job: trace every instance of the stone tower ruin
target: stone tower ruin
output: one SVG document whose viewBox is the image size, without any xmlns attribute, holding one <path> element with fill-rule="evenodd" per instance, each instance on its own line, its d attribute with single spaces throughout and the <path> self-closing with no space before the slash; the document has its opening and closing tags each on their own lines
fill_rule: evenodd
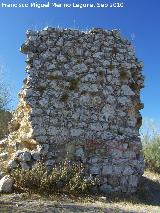
<svg viewBox="0 0 160 213">
<path fill-rule="evenodd" d="M 143 108 L 143 104 L 140 101 L 140 90 L 143 86 L 144 79 L 141 72 L 143 65 L 136 57 L 134 50 L 130 42 L 122 37 L 117 29 L 112 31 L 95 28 L 87 32 L 68 29 L 57 29 L 48 27 L 40 31 L 27 31 L 27 40 L 21 47 L 21 52 L 27 55 L 27 65 L 26 70 L 29 76 L 24 80 L 24 84 L 19 96 L 19 103 L 17 108 L 14 113 L 13 118 L 10 124 L 10 134 L 6 140 L 13 149 L 14 154 L 12 158 L 9 162 L 9 167 L 14 168 L 20 166 L 24 169 L 30 169 L 32 164 L 38 160 L 42 160 L 48 168 L 53 166 L 55 162 L 62 161 L 67 157 L 67 159 L 81 162 L 88 167 L 88 174 L 100 177 L 101 183 L 101 190 L 108 192 L 114 191 L 131 192 L 137 191 L 136 190 L 139 179 L 143 173 L 143 159 L 141 155 L 141 141 L 139 135 L 139 129 L 141 125 L 141 116 L 139 110 Z"/>
</svg>

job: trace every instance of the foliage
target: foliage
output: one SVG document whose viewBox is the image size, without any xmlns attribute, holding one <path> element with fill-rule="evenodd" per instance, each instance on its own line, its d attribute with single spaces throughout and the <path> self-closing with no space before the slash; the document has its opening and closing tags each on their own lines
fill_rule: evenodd
<svg viewBox="0 0 160 213">
<path fill-rule="evenodd" d="M 54 168 L 50 171 L 48 171 L 46 167 L 41 163 L 39 162 L 34 165 L 31 170 L 27 170 L 17 169 L 11 172 L 11 174 L 15 181 L 15 187 L 31 193 L 47 194 L 62 193 L 66 193 L 74 195 L 84 194 L 88 194 L 91 190 L 97 183 L 96 179 L 90 178 L 86 178 L 84 174 L 84 167 L 80 164 L 72 164 L 69 162 L 65 161 L 64 163 L 60 163 L 54 166 Z"/>
<path fill-rule="evenodd" d="M 10 86 L 6 85 L 4 78 L 4 69 L 2 65 L 0 65 L 0 110 L 6 110 L 8 106 L 11 101 L 10 96 L 9 87 Z"/>
<path fill-rule="evenodd" d="M 145 163 L 147 168 L 151 170 L 151 171 L 160 172 L 160 138 L 159 131 L 157 127 L 157 126 L 154 121 L 150 119 L 151 120 L 146 119 L 148 120 L 143 120 L 143 126 L 141 135 L 143 147 L 143 152 Z"/>
<path fill-rule="evenodd" d="M 0 83 L 0 109 L 6 109 L 6 108 L 10 101 L 9 93 L 5 85 L 1 82 Z"/>
<path fill-rule="evenodd" d="M 158 136 L 154 136 L 150 141 L 150 142 L 145 144 L 143 148 L 143 152 L 146 165 L 149 169 L 156 172 L 160 172 L 160 137 Z"/>
<path fill-rule="evenodd" d="M 8 108 L 8 106 L 11 101 L 10 96 L 9 89 L 4 82 L 2 68 L 4 67 L 0 66 L 0 140 L 5 137 L 8 132 L 8 122 L 10 121 L 12 117 L 11 113 L 7 110 Z"/>
<path fill-rule="evenodd" d="M 12 118 L 12 114 L 8 111 L 7 111 L 0 109 L 0 140 L 4 138 L 8 133 L 8 123 L 11 119 Z"/>
</svg>

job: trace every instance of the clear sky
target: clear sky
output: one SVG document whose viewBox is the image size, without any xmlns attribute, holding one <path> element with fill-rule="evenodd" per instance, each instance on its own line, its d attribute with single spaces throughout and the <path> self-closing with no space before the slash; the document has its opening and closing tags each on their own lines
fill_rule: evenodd
<svg viewBox="0 0 160 213">
<path fill-rule="evenodd" d="M 81 1 L 75 0 L 71 1 L 67 0 L 55 1 L 48 0 L 36 1 L 40 3 L 50 2 L 63 3 L 105 3 L 124 2 L 124 8 L 85 8 L 81 9 L 77 8 L 43 8 L 39 9 L 33 8 L 4 8 L 0 7 L 0 65 L 3 66 L 4 74 L 7 83 L 10 85 L 13 102 L 12 103 L 14 109 L 18 102 L 17 95 L 21 88 L 25 75 L 25 56 L 19 52 L 19 48 L 25 40 L 25 33 L 27 29 L 39 30 L 40 29 L 47 25 L 55 27 L 76 28 L 85 30 L 94 27 L 101 27 L 107 29 L 120 29 L 122 35 L 131 40 L 135 48 L 137 57 L 144 62 L 143 74 L 145 75 L 145 87 L 141 93 L 141 99 L 145 106 L 145 108 L 141 111 L 143 118 L 153 118 L 159 126 L 160 122 L 160 77 L 159 73 L 160 65 L 160 0 L 117 0 L 113 1 L 109 0 L 102 1 L 90 0 Z M 35 1 L 27 0 L 10 0 L 4 1 L 0 0 L 0 3 L 30 3 Z"/>
</svg>

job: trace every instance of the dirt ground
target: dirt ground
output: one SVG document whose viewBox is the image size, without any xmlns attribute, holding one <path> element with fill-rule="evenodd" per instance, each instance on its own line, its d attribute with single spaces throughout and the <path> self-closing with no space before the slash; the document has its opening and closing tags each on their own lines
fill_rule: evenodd
<svg viewBox="0 0 160 213">
<path fill-rule="evenodd" d="M 137 194 L 133 195 L 130 197 L 119 197 L 113 196 L 115 197 L 110 196 L 106 197 L 97 196 L 80 198 L 71 198 L 66 195 L 46 197 L 42 197 L 38 195 L 29 195 L 25 193 L 19 194 L 0 194 L 0 213 L 43 213 L 72 213 L 76 212 L 93 213 L 147 213 L 160 213 L 160 175 L 150 172 L 145 172 L 142 183 L 139 190 Z"/>
</svg>

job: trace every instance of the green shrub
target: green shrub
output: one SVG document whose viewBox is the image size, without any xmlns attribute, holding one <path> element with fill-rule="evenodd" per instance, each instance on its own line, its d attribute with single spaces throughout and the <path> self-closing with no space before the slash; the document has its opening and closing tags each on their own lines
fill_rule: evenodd
<svg viewBox="0 0 160 213">
<path fill-rule="evenodd" d="M 42 164 L 38 163 L 36 165 L 32 167 L 32 170 L 28 170 L 17 169 L 13 171 L 12 171 L 11 175 L 12 175 L 15 181 L 15 188 L 24 190 L 23 189 L 27 191 L 40 192 L 40 189 L 41 191 L 43 187 L 43 183 L 47 176 L 47 172 L 45 167 Z"/>
<path fill-rule="evenodd" d="M 97 181 L 95 179 L 91 178 L 86 178 L 84 172 L 84 167 L 80 164 L 72 164 L 69 162 L 65 162 L 57 165 L 50 171 L 47 170 L 45 166 L 41 163 L 37 163 L 33 166 L 31 170 L 27 170 L 17 169 L 11 172 L 11 174 L 15 181 L 15 188 L 19 190 L 27 191 L 31 193 L 47 194 L 62 193 L 73 194 L 71 195 L 87 194 L 91 191 L 93 187 L 97 185 Z"/>
<path fill-rule="evenodd" d="M 0 140 L 4 138 L 5 136 L 6 138 L 6 134 L 7 135 L 9 131 L 8 130 L 8 123 L 11 121 L 12 115 L 9 111 L 1 109 L 0 110 Z"/>
<path fill-rule="evenodd" d="M 154 137 L 150 139 L 150 141 L 147 140 L 147 143 L 144 143 L 143 141 L 143 150 L 144 158 L 146 165 L 146 167 L 153 171 L 158 172 L 160 172 L 160 137 L 158 135 L 154 136 Z"/>
</svg>

